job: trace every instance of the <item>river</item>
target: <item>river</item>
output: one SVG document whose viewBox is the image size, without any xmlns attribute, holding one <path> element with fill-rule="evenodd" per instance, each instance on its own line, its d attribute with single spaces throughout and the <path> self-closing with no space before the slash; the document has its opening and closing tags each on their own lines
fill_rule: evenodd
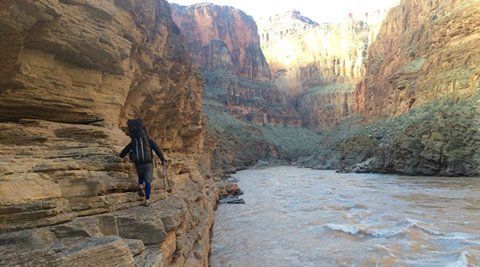
<svg viewBox="0 0 480 267">
<path fill-rule="evenodd" d="M 286 166 L 263 169 L 252 169 L 239 172 L 233 175 L 244 192 L 245 205 L 220 205 L 217 212 L 212 243 L 211 266 L 476 266 L 480 265 L 480 178 L 411 177 L 394 175 L 368 174 L 340 174 L 333 171 L 322 171 Z"/>
</svg>

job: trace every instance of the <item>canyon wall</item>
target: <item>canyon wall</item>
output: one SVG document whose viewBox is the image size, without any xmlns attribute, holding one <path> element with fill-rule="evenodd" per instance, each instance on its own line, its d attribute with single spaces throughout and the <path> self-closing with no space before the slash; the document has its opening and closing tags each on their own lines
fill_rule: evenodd
<svg viewBox="0 0 480 267">
<path fill-rule="evenodd" d="M 410 173 L 452 175 L 480 175 L 480 101 L 480 48 L 477 44 L 480 40 L 480 5 L 479 1 L 459 0 L 439 1 L 405 0 L 397 7 L 392 9 L 382 27 L 377 41 L 372 44 L 366 66 L 367 71 L 365 78 L 356 91 L 358 105 L 367 119 L 385 116 L 398 116 L 423 110 L 427 115 L 420 120 L 409 124 L 392 143 L 380 152 L 373 164 L 374 168 L 381 171 L 392 172 L 406 171 Z"/>
<path fill-rule="evenodd" d="M 184 6 L 172 4 L 172 15 L 174 20 L 187 40 L 187 46 L 195 64 L 201 72 L 205 82 L 205 86 L 203 94 L 204 104 L 204 110 L 207 122 L 207 146 L 212 152 L 214 169 L 231 171 L 255 164 L 259 159 L 283 157 L 291 159 L 292 155 L 285 156 L 280 148 L 269 139 L 268 133 L 280 131 L 294 132 L 285 128 L 294 128 L 299 127 L 301 123 L 298 115 L 287 95 L 278 90 L 270 80 L 270 70 L 260 46 L 260 39 L 255 21 L 242 11 L 228 6 L 220 6 L 212 4 L 198 4 L 190 6 Z M 316 137 L 312 132 L 311 137 Z"/>
<path fill-rule="evenodd" d="M 296 105 L 304 125 L 311 129 L 318 130 L 324 130 L 333 127 L 337 122 L 350 115 L 356 111 L 354 88 L 354 84 L 362 79 L 364 70 L 364 59 L 367 53 L 367 47 L 374 39 L 378 30 L 379 22 L 385 12 L 377 11 L 360 20 L 351 17 L 340 23 L 325 23 L 319 24 L 293 10 L 288 12 L 259 20 L 259 24 L 262 47 L 271 70 L 273 80 L 278 88 L 296 99 Z"/>
<path fill-rule="evenodd" d="M 478 43 L 480 37 L 478 15 L 480 11 L 478 1 L 462 1 L 458 0 L 436 1 L 402 1 L 400 5 L 392 9 L 382 26 L 378 38 L 369 48 L 369 52 L 366 61 L 366 74 L 356 92 L 359 109 L 368 117 L 375 117 L 385 115 L 400 115 L 413 108 L 443 97 L 451 98 L 455 101 L 471 98 L 478 92 L 479 76 L 478 66 L 480 61 Z"/>
<path fill-rule="evenodd" d="M 363 61 L 368 45 L 374 37 L 374 33 L 366 22 L 349 19 L 342 23 L 327 23 L 319 24 L 303 16 L 297 11 L 293 10 L 288 12 L 259 20 L 259 25 L 262 44 L 262 48 L 269 64 L 274 80 L 281 90 L 285 90 L 292 95 L 298 95 L 315 86 L 336 83 L 346 83 L 354 81 L 362 77 Z"/>
<path fill-rule="evenodd" d="M 326 134 L 316 156 L 317 167 L 337 168 L 362 172 L 368 171 L 422 175 L 473 176 L 480 174 L 480 78 L 480 62 L 478 42 L 480 38 L 480 5 L 479 1 L 460 0 L 438 1 L 414 0 L 403 0 L 398 7 L 392 9 L 383 23 L 377 38 L 368 49 L 365 68 L 365 76 L 355 89 L 355 105 L 358 109 L 358 115 L 364 118 L 353 117 L 336 127 Z"/>
<path fill-rule="evenodd" d="M 228 6 L 222 6 L 211 4 L 199 4 L 188 6 L 172 4 L 172 15 L 175 22 L 180 28 L 187 41 L 187 46 L 195 64 L 201 71 L 205 80 L 205 92 L 204 96 L 221 103 L 225 106 L 228 113 L 242 120 L 251 122 L 258 125 L 275 125 L 279 124 L 298 125 L 299 122 L 292 107 L 288 105 L 286 98 L 270 82 L 270 71 L 260 46 L 260 40 L 255 20 L 242 11 Z"/>
<path fill-rule="evenodd" d="M 0 265 L 5 266 L 113 266 L 208 265 L 210 231 L 213 224 L 216 193 L 212 180 L 205 176 L 199 160 L 203 158 L 205 134 L 201 105 L 202 80 L 190 60 L 179 30 L 172 20 L 168 3 L 162 0 L 131 1 L 49 0 L 19 0 L 0 3 L 0 136 Z M 142 117 L 150 134 L 166 152 L 168 179 L 174 193 L 166 193 L 166 183 L 157 174 L 153 184 L 154 205 L 141 208 L 142 199 L 136 195 L 137 183 L 132 164 L 118 158 L 119 151 L 130 141 L 123 131 L 127 118 Z"/>
<path fill-rule="evenodd" d="M 269 68 L 261 49 L 257 28 L 254 19 L 242 11 L 229 6 L 222 6 L 207 3 L 188 6 L 172 4 L 172 15 L 175 22 L 180 28 L 186 38 L 188 47 L 191 52 L 195 64 L 203 70 L 208 70 L 220 68 L 228 70 L 240 76 L 255 80 L 269 80 L 270 76 Z"/>
</svg>

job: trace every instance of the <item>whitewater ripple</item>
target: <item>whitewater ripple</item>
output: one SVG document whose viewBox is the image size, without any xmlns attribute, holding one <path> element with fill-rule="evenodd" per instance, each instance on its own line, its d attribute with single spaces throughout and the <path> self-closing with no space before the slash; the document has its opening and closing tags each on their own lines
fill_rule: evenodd
<svg viewBox="0 0 480 267">
<path fill-rule="evenodd" d="M 442 233 L 436 230 L 432 229 L 424 224 L 416 220 L 410 219 L 405 219 L 400 222 L 395 226 L 388 229 L 371 229 L 374 227 L 370 225 L 345 224 L 341 224 L 329 223 L 324 225 L 328 230 L 343 232 L 355 236 L 363 236 L 375 238 L 390 238 L 395 237 L 402 234 L 406 234 L 413 229 L 419 230 L 433 237 L 448 240 L 457 240 L 468 241 L 472 237 L 465 233 Z"/>
</svg>

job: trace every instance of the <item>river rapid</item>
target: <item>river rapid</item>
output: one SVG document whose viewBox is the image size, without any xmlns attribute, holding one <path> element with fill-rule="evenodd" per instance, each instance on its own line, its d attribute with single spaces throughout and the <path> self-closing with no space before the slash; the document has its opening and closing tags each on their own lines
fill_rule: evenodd
<svg viewBox="0 0 480 267">
<path fill-rule="evenodd" d="M 211 266 L 480 266 L 480 178 L 409 177 L 394 175 L 366 174 L 340 174 L 333 171 L 322 171 L 286 166 L 263 169 L 252 169 L 239 172 L 233 175 L 244 192 L 245 205 L 220 205 L 217 211 L 214 229 L 211 260 Z"/>
</svg>

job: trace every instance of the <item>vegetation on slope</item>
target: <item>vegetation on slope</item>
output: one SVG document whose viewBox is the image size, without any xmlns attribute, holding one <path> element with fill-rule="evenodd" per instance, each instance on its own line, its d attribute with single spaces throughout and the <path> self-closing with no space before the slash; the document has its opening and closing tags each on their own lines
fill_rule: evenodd
<svg viewBox="0 0 480 267">
<path fill-rule="evenodd" d="M 332 129 L 324 133 L 316 153 L 302 163 L 310 167 L 334 169 L 343 169 L 349 171 L 366 171 L 428 175 L 443 175 L 447 176 L 476 175 L 480 174 L 480 130 L 479 96 L 477 95 L 470 99 L 456 101 L 451 98 L 444 98 L 413 109 L 403 115 L 396 117 L 382 118 L 365 123 L 359 115 L 350 117 Z"/>
<path fill-rule="evenodd" d="M 278 161 L 291 162 L 301 158 L 307 157 L 313 153 L 313 149 L 320 138 L 320 135 L 302 127 L 255 125 L 241 120 L 234 117 L 223 110 L 224 106 L 220 103 L 210 98 L 204 98 L 204 112 L 206 119 L 207 139 L 210 146 L 213 146 L 213 159 L 217 170 L 228 170 L 232 171 L 239 168 L 243 168 L 254 164 L 259 160 Z"/>
</svg>

